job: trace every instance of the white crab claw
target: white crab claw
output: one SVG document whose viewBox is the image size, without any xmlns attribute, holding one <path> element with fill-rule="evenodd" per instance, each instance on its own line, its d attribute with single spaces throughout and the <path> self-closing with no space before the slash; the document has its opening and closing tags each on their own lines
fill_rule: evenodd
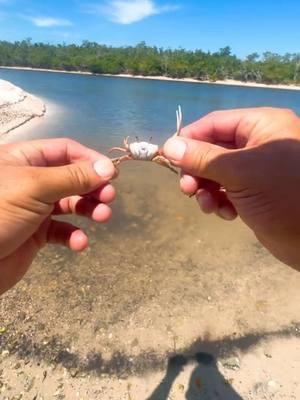
<svg viewBox="0 0 300 400">
<path fill-rule="evenodd" d="M 177 110 L 176 110 L 177 126 L 177 130 L 175 136 L 179 136 L 182 128 L 182 113 L 181 106 L 179 105 Z"/>
</svg>

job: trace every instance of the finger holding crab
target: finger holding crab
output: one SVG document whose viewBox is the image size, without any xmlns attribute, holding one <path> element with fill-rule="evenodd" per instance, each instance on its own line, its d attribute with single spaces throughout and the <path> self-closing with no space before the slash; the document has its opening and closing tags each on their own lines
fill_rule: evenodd
<svg viewBox="0 0 300 400">
<path fill-rule="evenodd" d="M 191 197 L 195 196 L 203 212 L 209 214 L 214 213 L 220 216 L 224 219 L 231 220 L 236 218 L 237 213 L 227 195 L 225 188 L 221 184 L 210 179 L 206 179 L 198 175 L 194 175 L 195 169 L 195 165 L 197 165 L 197 158 L 191 156 L 196 153 L 199 148 L 199 144 L 193 136 L 194 128 L 195 123 L 181 130 L 181 138 L 171 137 L 165 144 L 163 150 L 164 155 L 170 159 L 172 164 L 182 168 L 181 172 L 180 187 L 183 193 Z M 205 149 L 208 141 L 206 135 L 205 128 L 201 137 L 202 141 L 201 150 L 205 155 Z"/>
</svg>

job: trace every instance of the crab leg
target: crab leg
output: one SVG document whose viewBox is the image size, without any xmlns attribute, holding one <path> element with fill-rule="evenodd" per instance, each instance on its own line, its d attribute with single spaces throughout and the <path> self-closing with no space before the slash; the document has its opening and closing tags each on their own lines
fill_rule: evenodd
<svg viewBox="0 0 300 400">
<path fill-rule="evenodd" d="M 115 166 L 118 166 L 121 162 L 126 161 L 133 160 L 133 158 L 129 155 L 125 155 L 120 157 L 112 159 L 111 160 Z"/>
<path fill-rule="evenodd" d="M 162 156 L 159 155 L 155 157 L 151 160 L 161 166 L 163 166 L 169 169 L 176 174 L 178 174 L 177 170 L 175 170 L 172 166 L 172 165 L 169 160 Z"/>
<path fill-rule="evenodd" d="M 115 151 L 125 152 L 126 154 L 127 150 L 126 149 L 119 147 L 114 147 L 108 150 L 110 151 L 107 152 L 111 153 Z"/>
</svg>

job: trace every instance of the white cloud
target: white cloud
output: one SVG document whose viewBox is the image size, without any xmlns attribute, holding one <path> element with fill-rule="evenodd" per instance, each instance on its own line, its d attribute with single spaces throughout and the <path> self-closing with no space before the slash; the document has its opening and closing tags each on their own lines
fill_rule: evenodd
<svg viewBox="0 0 300 400">
<path fill-rule="evenodd" d="M 66 19 L 56 18 L 49 17 L 45 17 L 39 16 L 41 17 L 27 17 L 26 19 L 30 20 L 32 23 L 38 27 L 44 27 L 63 26 L 71 26 L 72 24 L 72 22 Z"/>
<path fill-rule="evenodd" d="M 116 23 L 123 24 L 131 24 L 137 22 L 153 15 L 164 13 L 166 12 L 178 10 L 180 6 L 172 5 L 167 4 L 162 6 L 157 6 L 153 0 L 109 0 L 106 6 L 96 5 L 90 5 L 90 11 L 99 12 L 108 16 L 109 19 Z"/>
</svg>

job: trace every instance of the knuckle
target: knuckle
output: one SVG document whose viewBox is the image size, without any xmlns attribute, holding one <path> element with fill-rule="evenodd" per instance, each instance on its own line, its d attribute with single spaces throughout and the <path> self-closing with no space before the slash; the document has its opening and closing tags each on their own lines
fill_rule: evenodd
<svg viewBox="0 0 300 400">
<path fill-rule="evenodd" d="M 25 167 L 21 169 L 19 168 L 12 172 L 14 179 L 10 183 L 9 187 L 8 195 L 13 197 L 17 199 L 21 196 L 25 196 L 26 199 L 30 199 L 35 201 L 35 203 L 41 200 L 41 196 L 45 182 L 44 176 L 43 175 L 38 168 L 32 167 Z"/>
<path fill-rule="evenodd" d="M 273 112 L 278 112 L 278 108 L 269 106 L 263 106 L 265 107 L 261 107 L 257 110 L 262 112 L 265 113 L 263 112 L 275 113 Z"/>
<path fill-rule="evenodd" d="M 194 165 L 196 166 L 197 172 L 200 172 L 206 170 L 209 164 L 209 162 L 211 158 L 211 151 L 212 151 L 210 147 L 209 147 L 203 151 L 199 149 L 196 153 L 195 156 Z"/>
<path fill-rule="evenodd" d="M 73 145 L 78 142 L 76 142 L 76 141 L 70 138 L 62 137 L 57 139 L 59 141 L 60 141 L 61 144 L 66 147 Z"/>
<path fill-rule="evenodd" d="M 69 165 L 71 166 L 67 166 L 69 175 L 73 186 L 80 188 L 81 192 L 85 192 L 89 191 L 90 187 L 90 182 L 89 177 L 87 173 L 84 169 L 79 166 Z"/>
<path fill-rule="evenodd" d="M 287 117 L 295 117 L 296 115 L 294 111 L 290 108 L 286 108 L 268 107 L 262 107 L 261 111 L 269 113 L 272 117 L 273 116 L 283 115 Z"/>
<path fill-rule="evenodd" d="M 231 188 L 239 188 L 245 185 L 245 182 L 252 182 L 253 176 L 257 175 L 255 171 L 260 169 L 257 167 L 258 161 L 256 156 L 253 152 L 246 149 L 239 149 L 235 150 L 232 150 L 227 153 L 225 158 L 223 160 L 223 164 L 219 167 L 224 171 L 224 175 L 226 175 L 226 180 L 228 184 Z M 252 169 L 248 167 L 252 165 Z"/>
<path fill-rule="evenodd" d="M 238 177 L 242 172 L 244 174 L 245 171 L 249 170 L 249 161 L 251 164 L 251 157 L 248 156 L 248 154 L 247 150 L 242 149 L 238 149 L 236 150 L 232 150 L 227 152 L 226 155 L 226 170 L 230 169 L 230 174 L 236 176 L 234 177 Z M 227 162 L 228 160 L 229 158 L 229 162 Z"/>
<path fill-rule="evenodd" d="M 221 111 L 213 111 L 207 114 L 207 116 L 208 118 L 213 120 L 217 117 L 219 116 Z"/>
<path fill-rule="evenodd" d="M 30 167 L 28 167 L 23 169 L 22 174 L 22 179 L 19 179 L 23 181 L 23 186 L 27 192 L 35 194 L 35 192 L 39 190 L 39 185 L 41 178 L 38 169 Z"/>
<path fill-rule="evenodd" d="M 296 117 L 296 113 L 291 109 L 290 108 L 286 108 L 283 110 L 286 115 L 293 118 Z"/>
</svg>

